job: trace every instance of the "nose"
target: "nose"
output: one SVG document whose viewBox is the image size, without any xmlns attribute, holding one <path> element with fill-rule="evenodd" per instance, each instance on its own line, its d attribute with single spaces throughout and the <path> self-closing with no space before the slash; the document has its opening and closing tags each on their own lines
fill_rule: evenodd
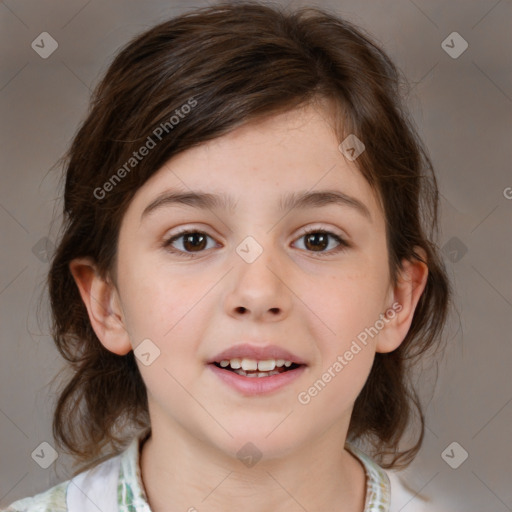
<svg viewBox="0 0 512 512">
<path fill-rule="evenodd" d="M 280 321 L 287 317 L 291 308 L 292 298 L 288 274 L 284 272 L 276 253 L 266 248 L 255 261 L 249 263 L 235 254 L 235 268 L 231 275 L 230 288 L 225 300 L 226 312 L 231 316 L 238 318 L 244 316 L 251 319 L 261 321 Z"/>
</svg>

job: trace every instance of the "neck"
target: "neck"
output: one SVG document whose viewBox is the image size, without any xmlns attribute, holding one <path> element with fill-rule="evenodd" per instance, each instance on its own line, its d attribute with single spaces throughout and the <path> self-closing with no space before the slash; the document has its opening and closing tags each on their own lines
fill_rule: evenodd
<svg viewBox="0 0 512 512">
<path fill-rule="evenodd" d="M 288 512 L 302 510 L 313 512 L 328 510 L 343 512 L 363 512 L 366 488 L 364 468 L 358 459 L 344 449 L 333 450 L 332 445 L 342 446 L 338 429 L 326 433 L 313 444 L 287 456 L 270 459 L 263 457 L 255 464 L 244 465 L 238 458 L 230 457 L 213 446 L 192 437 L 188 433 L 158 429 L 153 425 L 151 435 L 143 445 L 140 462 L 143 483 L 153 512 L 199 511 L 204 512 L 259 512 L 264 509 L 276 512 Z"/>
</svg>

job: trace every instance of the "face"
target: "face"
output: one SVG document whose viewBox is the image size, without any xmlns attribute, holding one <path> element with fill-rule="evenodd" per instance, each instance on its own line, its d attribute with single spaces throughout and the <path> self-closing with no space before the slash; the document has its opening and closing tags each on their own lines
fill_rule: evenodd
<svg viewBox="0 0 512 512">
<path fill-rule="evenodd" d="M 267 457 L 281 456 L 321 438 L 327 432 L 345 435 L 353 405 L 367 378 L 393 299 L 389 275 L 384 215 L 374 193 L 354 163 L 345 158 L 326 115 L 311 106 L 246 125 L 222 137 L 176 155 L 138 190 L 125 215 L 120 230 L 117 267 L 117 289 L 122 321 L 130 340 L 125 352 L 144 342 L 143 358 L 136 360 L 147 388 L 152 425 L 174 432 L 184 432 L 232 456 L 249 440 Z M 245 377 L 211 362 L 244 358 L 257 360 L 280 359 L 281 350 L 300 367 L 281 365 L 280 375 Z M 217 203 L 190 198 L 180 201 L 163 198 L 177 193 L 214 195 Z M 241 348 L 241 351 L 218 357 L 224 351 Z"/>
</svg>

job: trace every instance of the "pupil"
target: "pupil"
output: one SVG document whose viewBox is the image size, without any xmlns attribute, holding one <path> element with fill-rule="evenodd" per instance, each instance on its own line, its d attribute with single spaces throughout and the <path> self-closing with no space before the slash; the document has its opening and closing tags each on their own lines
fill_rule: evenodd
<svg viewBox="0 0 512 512">
<path fill-rule="evenodd" d="M 306 237 L 306 242 L 307 246 L 308 244 L 311 239 L 315 240 L 313 243 L 313 248 L 318 248 L 319 244 L 318 240 L 321 240 L 320 245 L 321 243 L 321 249 L 324 249 L 326 245 L 327 239 L 327 237 L 325 233 L 313 233 L 315 234 L 311 234 Z"/>
<path fill-rule="evenodd" d="M 204 244 L 206 237 L 199 233 L 192 233 L 194 234 L 189 234 L 185 236 L 184 241 L 184 246 L 187 250 L 194 249 L 203 249 L 205 244 Z M 202 239 L 197 245 L 190 241 L 194 239 L 194 237 L 198 237 Z M 193 245 L 189 246 L 190 242 Z"/>
</svg>

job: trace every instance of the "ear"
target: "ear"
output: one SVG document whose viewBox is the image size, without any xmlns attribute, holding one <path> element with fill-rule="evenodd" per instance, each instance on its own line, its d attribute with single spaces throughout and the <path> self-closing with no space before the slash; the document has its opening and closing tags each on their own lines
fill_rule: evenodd
<svg viewBox="0 0 512 512">
<path fill-rule="evenodd" d="M 428 266 L 424 263 L 416 259 L 410 260 L 403 259 L 402 265 L 396 286 L 392 289 L 390 294 L 391 298 L 390 303 L 394 305 L 388 308 L 388 322 L 379 334 L 376 345 L 376 351 L 382 353 L 390 352 L 398 348 L 405 338 L 410 328 L 417 304 L 425 288 L 428 276 Z M 426 261 L 426 253 L 423 248 L 416 246 L 415 251 Z M 391 311 L 395 312 L 393 317 Z"/>
<path fill-rule="evenodd" d="M 128 334 L 125 326 L 119 298 L 116 288 L 113 284 L 102 279 L 96 271 L 96 267 L 91 258 L 78 258 L 70 261 L 69 268 L 78 287 L 82 299 L 87 309 L 91 324 L 102 345 L 108 350 L 119 355 L 126 355 L 132 348 Z"/>
</svg>

